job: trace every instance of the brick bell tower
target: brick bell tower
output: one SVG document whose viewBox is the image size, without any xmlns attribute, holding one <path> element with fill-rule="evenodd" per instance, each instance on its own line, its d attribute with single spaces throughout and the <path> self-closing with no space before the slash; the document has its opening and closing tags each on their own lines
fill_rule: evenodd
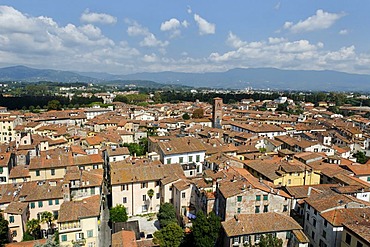
<svg viewBox="0 0 370 247">
<path fill-rule="evenodd" d="M 221 130 L 222 126 L 221 123 L 223 114 L 222 107 L 223 103 L 223 99 L 218 97 L 213 99 L 213 104 L 212 119 L 213 127 L 216 128 L 220 128 Z"/>
</svg>

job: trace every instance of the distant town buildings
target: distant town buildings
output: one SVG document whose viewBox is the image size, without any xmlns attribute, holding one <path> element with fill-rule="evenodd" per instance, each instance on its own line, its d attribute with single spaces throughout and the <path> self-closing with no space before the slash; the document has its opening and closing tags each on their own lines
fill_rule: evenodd
<svg viewBox="0 0 370 247">
<path fill-rule="evenodd" d="M 37 113 L 25 111 L 10 111 L 0 107 L 0 211 L 9 224 L 9 242 L 20 242 L 27 231 L 27 222 L 33 219 L 41 219 L 44 212 L 50 212 L 53 217 L 51 221 L 39 223 L 43 238 L 58 230 L 60 246 L 107 246 L 104 241 L 112 241 L 116 247 L 145 242 L 146 246 L 156 246 L 147 237 L 154 233 L 139 229 L 138 237 L 133 231 L 124 229 L 111 235 L 107 222 L 109 208 L 123 204 L 129 217 L 148 215 L 154 218 L 163 203 L 171 203 L 174 207 L 178 224 L 189 232 L 197 212 L 214 213 L 222 219 L 219 246 L 241 246 L 258 244 L 262 236 L 271 235 L 282 240 L 284 246 L 304 247 L 317 246 L 370 246 L 369 230 L 370 200 L 370 148 L 369 121 L 365 116 L 366 109 L 342 105 L 343 110 L 351 110 L 356 115 L 340 116 L 330 111 L 336 103 L 323 101 L 316 103 L 297 101 L 282 96 L 272 100 L 256 100 L 246 98 L 232 104 L 223 103 L 223 98 L 214 98 L 212 104 L 201 102 L 186 102 L 137 105 L 115 102 L 108 108 L 96 106 L 78 109 L 41 111 Z M 115 93 L 97 93 L 96 97 L 102 98 L 106 104 L 112 103 Z M 193 111 L 201 108 L 205 114 L 199 118 L 192 118 Z"/>
</svg>

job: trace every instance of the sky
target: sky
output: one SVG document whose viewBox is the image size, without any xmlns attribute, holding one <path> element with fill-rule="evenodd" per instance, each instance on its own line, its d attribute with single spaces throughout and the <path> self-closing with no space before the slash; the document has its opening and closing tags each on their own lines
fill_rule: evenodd
<svg viewBox="0 0 370 247">
<path fill-rule="evenodd" d="M 86 72 L 105 72 L 113 74 L 127 74 L 141 72 L 173 71 L 180 72 L 207 72 L 224 71 L 235 68 L 251 68 L 270 67 L 283 69 L 332 70 L 370 75 L 370 0 L 329 0 L 325 1 L 315 0 L 222 0 L 142 0 L 138 1 L 116 0 L 0 0 L 0 67 L 23 65 L 31 67 Z"/>
</svg>

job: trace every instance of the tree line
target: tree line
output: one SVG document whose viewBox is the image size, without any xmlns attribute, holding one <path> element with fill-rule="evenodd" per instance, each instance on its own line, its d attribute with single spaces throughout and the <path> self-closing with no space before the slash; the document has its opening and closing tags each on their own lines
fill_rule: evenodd
<svg viewBox="0 0 370 247">
<path fill-rule="evenodd" d="M 103 100 L 94 96 L 90 97 L 91 98 L 75 96 L 70 99 L 66 97 L 58 96 L 21 96 L 5 97 L 2 95 L 0 95 L 0 106 L 6 107 L 10 110 L 19 110 L 21 109 L 26 110 L 28 109 L 32 111 L 34 109 L 48 109 L 49 102 L 53 102 L 58 101 L 59 103 L 57 109 L 64 108 L 77 108 L 81 106 L 85 106 L 95 102 L 103 103 Z"/>
</svg>

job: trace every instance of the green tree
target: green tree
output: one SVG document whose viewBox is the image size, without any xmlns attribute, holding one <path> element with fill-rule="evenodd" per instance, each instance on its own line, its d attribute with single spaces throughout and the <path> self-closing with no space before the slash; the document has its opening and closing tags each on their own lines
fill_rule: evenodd
<svg viewBox="0 0 370 247">
<path fill-rule="evenodd" d="M 49 224 L 48 225 L 48 229 L 51 229 L 52 223 L 54 220 L 54 216 L 51 212 L 47 211 L 43 212 L 42 211 L 41 218 L 41 222 Z"/>
<path fill-rule="evenodd" d="M 151 200 L 154 194 L 154 190 L 153 189 L 149 189 L 147 192 L 147 196 L 148 195 Z"/>
<path fill-rule="evenodd" d="M 260 239 L 260 241 L 258 245 L 260 247 L 282 247 L 283 245 L 283 240 L 276 237 L 271 234 L 266 234 L 268 235 L 262 235 Z"/>
<path fill-rule="evenodd" d="M 195 244 L 195 246 L 200 247 L 214 247 L 219 237 L 221 226 L 221 221 L 220 217 L 216 216 L 214 212 L 211 212 L 206 218 L 206 215 L 202 212 L 204 211 L 198 211 L 196 215 L 196 219 L 193 222 L 193 233 Z"/>
<path fill-rule="evenodd" d="M 0 212 L 0 246 L 4 246 L 4 244 L 8 242 L 8 238 L 9 230 L 8 224 L 9 224 L 7 220 L 5 219 L 4 218 L 2 214 Z"/>
<path fill-rule="evenodd" d="M 164 247 L 176 247 L 180 246 L 184 236 L 184 232 L 182 228 L 178 225 L 175 223 L 170 223 L 165 227 L 160 230 L 155 232 L 154 235 L 154 240 L 153 240 L 155 244 L 159 244 L 159 246 Z"/>
<path fill-rule="evenodd" d="M 154 190 L 153 189 L 149 189 L 147 192 L 147 194 L 150 199 L 150 212 L 152 209 L 152 205 L 151 207 L 152 199 L 153 195 L 154 197 Z"/>
<path fill-rule="evenodd" d="M 52 100 L 48 102 L 47 107 L 48 110 L 60 110 L 61 108 L 61 103 L 57 100 Z"/>
<path fill-rule="evenodd" d="M 32 219 L 28 221 L 27 222 L 26 224 L 27 232 L 30 234 L 35 238 L 33 239 L 38 239 L 40 235 L 40 221 L 37 219 Z"/>
<path fill-rule="evenodd" d="M 131 155 L 136 154 L 137 156 L 141 156 L 146 154 L 148 150 L 148 140 L 147 138 L 143 138 L 139 140 L 139 144 L 137 143 L 127 143 L 123 144 L 123 146 L 128 148 L 130 152 Z"/>
<path fill-rule="evenodd" d="M 189 120 L 190 119 L 190 115 L 188 113 L 184 113 L 182 116 L 182 119 L 185 120 Z"/>
<path fill-rule="evenodd" d="M 203 118 L 204 116 L 204 112 L 203 108 L 198 108 L 194 110 L 192 114 L 192 118 Z"/>
<path fill-rule="evenodd" d="M 27 232 L 25 232 L 23 236 L 22 241 L 27 241 L 34 240 L 34 237 L 30 234 Z"/>
<path fill-rule="evenodd" d="M 113 222 L 125 222 L 129 219 L 128 218 L 127 214 L 126 209 L 123 205 L 120 204 L 116 206 L 111 208 L 110 211 L 110 220 Z"/>
<path fill-rule="evenodd" d="M 356 153 L 352 155 L 356 158 L 356 162 L 363 164 L 365 164 L 369 159 L 370 158 L 366 157 L 364 152 L 359 151 Z"/>
<path fill-rule="evenodd" d="M 155 93 L 154 91 L 154 97 L 153 95 L 152 100 L 156 103 L 161 103 L 162 101 L 160 92 L 156 91 Z"/>
<path fill-rule="evenodd" d="M 170 224 L 171 223 L 177 223 L 176 212 L 174 206 L 170 203 L 165 203 L 161 204 L 159 211 L 157 215 L 157 218 L 160 224 L 160 227 L 163 228 Z"/>
</svg>

